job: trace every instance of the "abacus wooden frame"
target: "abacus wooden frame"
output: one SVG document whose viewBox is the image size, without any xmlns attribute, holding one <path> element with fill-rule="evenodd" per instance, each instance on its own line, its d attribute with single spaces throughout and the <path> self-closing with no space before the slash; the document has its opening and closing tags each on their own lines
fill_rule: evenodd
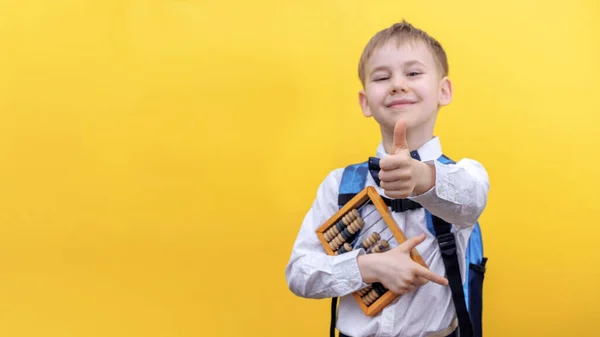
<svg viewBox="0 0 600 337">
<path fill-rule="evenodd" d="M 399 244 L 407 241 L 406 237 L 392 217 L 389 209 L 373 186 L 367 186 L 348 202 L 329 219 L 317 229 L 316 233 L 324 248 L 328 255 L 337 255 L 329 246 L 325 238 L 324 233 L 338 222 L 342 217 L 353 209 L 357 209 L 361 207 L 370 200 L 381 216 Z M 369 306 L 365 305 L 357 291 L 353 295 L 364 313 L 368 316 L 373 316 L 379 313 L 390 303 L 399 296 L 389 290 Z M 428 269 L 428 267 L 416 249 L 412 249 L 410 254 L 411 258 L 416 262 Z"/>
</svg>

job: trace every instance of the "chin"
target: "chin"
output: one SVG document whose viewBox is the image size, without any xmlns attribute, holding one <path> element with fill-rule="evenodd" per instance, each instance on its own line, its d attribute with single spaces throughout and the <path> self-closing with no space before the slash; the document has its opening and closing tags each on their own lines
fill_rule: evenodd
<svg viewBox="0 0 600 337">
<path fill-rule="evenodd" d="M 415 119 L 415 117 L 419 115 L 419 112 L 414 110 L 395 110 L 390 113 L 391 119 L 394 123 L 398 120 L 402 119 L 403 120 L 407 123 L 407 127 L 411 122 L 411 121 Z"/>
<path fill-rule="evenodd" d="M 404 106 L 403 106 L 388 108 L 388 112 L 391 116 L 398 117 L 410 115 L 418 115 L 421 113 L 417 107 L 413 105 L 406 105 Z"/>
</svg>

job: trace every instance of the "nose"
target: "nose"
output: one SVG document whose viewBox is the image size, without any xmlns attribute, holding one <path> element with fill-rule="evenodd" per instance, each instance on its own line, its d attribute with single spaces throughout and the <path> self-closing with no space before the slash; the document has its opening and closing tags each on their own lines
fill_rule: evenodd
<svg viewBox="0 0 600 337">
<path fill-rule="evenodd" d="M 403 76 L 393 76 L 391 80 L 390 93 L 391 94 L 392 94 L 399 92 L 407 92 L 408 90 L 407 81 L 405 77 Z"/>
</svg>

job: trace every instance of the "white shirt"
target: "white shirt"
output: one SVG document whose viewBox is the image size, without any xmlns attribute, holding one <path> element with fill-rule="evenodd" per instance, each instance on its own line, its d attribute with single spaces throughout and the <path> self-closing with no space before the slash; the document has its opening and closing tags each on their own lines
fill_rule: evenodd
<svg viewBox="0 0 600 337">
<path fill-rule="evenodd" d="M 319 187 L 313 205 L 305 216 L 285 271 L 289 288 L 297 296 L 316 299 L 340 297 L 337 326 L 342 333 L 355 337 L 424 337 L 447 328 L 455 318 L 455 311 L 449 286 L 443 286 L 430 282 L 411 293 L 400 296 L 379 314 L 373 317 L 365 316 L 351 293 L 368 286 L 362 280 L 356 259 L 364 250 L 356 250 L 335 256 L 327 255 L 315 232 L 319 227 L 339 210 L 338 193 L 343 167 L 331 171 Z M 421 195 L 410 197 L 430 212 L 452 224 L 452 230 L 455 234 L 458 254 L 463 281 L 465 277 L 465 255 L 467 243 L 474 225 L 485 208 L 489 187 L 488 174 L 481 164 L 471 159 L 463 159 L 454 164 L 443 164 L 436 160 L 443 154 L 439 139 L 435 137 L 417 150 L 423 162 L 430 163 L 436 166 L 436 178 L 435 187 Z M 416 247 L 431 271 L 445 277 L 445 269 L 435 236 L 428 231 L 423 208 L 400 213 L 393 212 L 392 216 L 407 238 L 426 233 L 426 240 Z M 366 186 L 373 186 L 384 197 L 384 192 L 376 184 L 371 176 L 367 175 Z M 388 155 L 380 142 L 375 155 L 380 158 Z M 398 242 L 390 243 L 393 248 Z"/>
</svg>

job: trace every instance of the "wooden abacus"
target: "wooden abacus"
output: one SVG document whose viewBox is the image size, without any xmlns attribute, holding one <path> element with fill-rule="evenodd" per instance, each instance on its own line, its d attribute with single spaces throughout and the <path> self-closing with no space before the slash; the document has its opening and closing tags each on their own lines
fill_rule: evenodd
<svg viewBox="0 0 600 337">
<path fill-rule="evenodd" d="M 348 202 L 319 228 L 316 232 L 327 254 L 332 255 L 343 254 L 353 250 L 363 248 L 367 254 L 382 252 L 395 247 L 390 241 L 394 238 L 398 245 L 406 241 L 406 237 L 392 217 L 389 209 L 375 189 L 371 186 L 367 186 Z M 379 283 L 375 283 L 352 294 L 365 314 L 369 316 L 373 316 L 379 313 L 399 295 L 393 293 Z M 428 268 L 419 253 L 414 248 L 409 255 L 413 260 L 426 268 Z M 375 220 L 365 221 L 374 214 L 380 216 Z M 366 213 L 364 209 L 371 205 L 375 208 Z M 392 233 L 384 234 L 387 230 Z"/>
</svg>

